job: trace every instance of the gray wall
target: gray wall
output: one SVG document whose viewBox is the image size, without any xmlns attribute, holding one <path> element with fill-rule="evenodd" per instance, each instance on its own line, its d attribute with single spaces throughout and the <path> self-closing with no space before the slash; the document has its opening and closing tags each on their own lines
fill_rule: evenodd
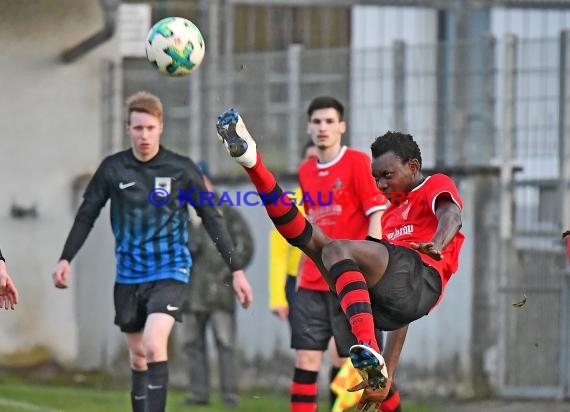
<svg viewBox="0 0 570 412">
<path fill-rule="evenodd" d="M 77 283 L 72 279 L 71 290 L 61 291 L 52 287 L 51 272 L 58 258 L 75 211 L 72 207 L 72 186 L 75 176 L 92 172 L 101 159 L 101 62 L 103 58 L 116 58 L 114 40 L 72 64 L 66 65 L 57 60 L 59 53 L 101 29 L 103 22 L 98 1 L 70 0 L 31 2 L 7 0 L 0 3 L 0 36 L 4 39 L 0 56 L 0 77 L 2 92 L 0 96 L 0 122 L 2 129 L 0 140 L 2 191 L 0 198 L 0 245 L 8 261 L 9 270 L 21 292 L 22 300 L 16 312 L 0 313 L 0 352 L 25 351 L 37 346 L 44 346 L 60 360 L 71 361 L 77 357 L 77 327 L 74 302 Z M 24 207 L 37 206 L 37 218 L 11 218 L 10 210 L 14 204 Z"/>
<path fill-rule="evenodd" d="M 113 242 L 109 226 L 108 209 L 103 210 L 90 237 L 74 263 L 70 290 L 62 291 L 52 288 L 51 274 L 76 211 L 79 192 L 73 189 L 79 176 L 92 174 L 104 154 L 103 141 L 107 138 L 102 109 L 108 100 L 103 95 L 104 60 L 118 59 L 118 42 L 114 39 L 71 64 L 65 65 L 58 60 L 59 53 L 100 29 L 103 23 L 99 2 L 70 0 L 33 2 L 9 0 L 0 3 L 0 33 L 5 39 L 0 57 L 2 86 L 0 117 L 3 134 L 0 140 L 0 176 L 4 177 L 0 202 L 0 246 L 8 260 L 9 268 L 22 294 L 22 303 L 15 312 L 0 312 L 0 353 L 10 354 L 17 350 L 24 351 L 43 345 L 57 359 L 84 368 L 111 367 L 126 361 L 121 336 L 113 325 L 112 288 L 114 273 Z M 402 358 L 402 373 L 411 377 L 417 370 L 428 371 L 453 364 L 460 375 L 469 367 L 470 308 L 468 304 L 472 286 L 472 245 L 468 239 L 462 258 L 463 268 L 450 283 L 446 297 L 430 317 L 413 325 Z M 262 207 L 247 207 L 244 211 L 254 231 L 256 249 L 253 264 L 246 270 L 255 292 L 255 302 L 247 311 L 239 310 L 239 345 L 248 359 L 259 356 L 270 359 L 275 350 L 290 353 L 288 327 L 269 313 L 267 287 L 267 235 L 271 225 Z M 25 207 L 36 205 L 37 218 L 15 219 L 9 211 L 14 204 Z M 465 209 L 465 231 L 473 224 L 470 208 Z M 230 185 L 232 190 L 251 190 L 251 184 Z M 34 16 L 33 32 L 30 28 L 30 16 Z M 468 186 L 459 188 L 470 193 Z M 121 93 L 120 86 L 113 91 Z"/>
</svg>

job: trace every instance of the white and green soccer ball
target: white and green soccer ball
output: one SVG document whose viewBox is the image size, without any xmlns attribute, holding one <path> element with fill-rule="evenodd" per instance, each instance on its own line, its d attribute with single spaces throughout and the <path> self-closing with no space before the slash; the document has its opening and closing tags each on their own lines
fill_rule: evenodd
<svg viewBox="0 0 570 412">
<path fill-rule="evenodd" d="M 198 68 L 202 61 L 205 53 L 205 44 L 201 33 L 197 26 L 189 20 L 178 17 L 169 17 L 159 21 L 153 25 L 148 34 L 145 45 L 147 57 L 151 64 L 161 73 L 170 76 L 181 76 L 186 75 Z"/>
</svg>

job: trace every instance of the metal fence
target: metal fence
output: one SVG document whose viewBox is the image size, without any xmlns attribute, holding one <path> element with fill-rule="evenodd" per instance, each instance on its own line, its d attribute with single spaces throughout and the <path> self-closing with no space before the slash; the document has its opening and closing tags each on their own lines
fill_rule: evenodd
<svg viewBox="0 0 570 412">
<path fill-rule="evenodd" d="M 502 179 L 503 211 L 500 231 L 503 263 L 499 289 L 502 313 L 499 333 L 502 393 L 510 395 L 567 397 L 570 380 L 570 365 L 567 352 L 570 345 L 569 334 L 568 265 L 560 233 L 569 224 L 568 217 L 568 147 L 570 143 L 568 108 L 568 33 L 563 33 L 559 39 L 518 42 L 512 37 L 507 39 L 504 52 L 505 74 L 502 80 L 504 108 L 503 122 Z M 513 310 L 512 303 L 526 297 L 528 303 L 520 310 Z"/>
<path fill-rule="evenodd" d="M 166 105 L 166 144 L 197 159 L 208 159 L 215 176 L 239 175 L 240 171 L 227 157 L 215 137 L 214 125 L 217 114 L 232 104 L 239 109 L 263 151 L 265 160 L 273 171 L 295 173 L 300 149 L 306 139 L 306 106 L 315 95 L 333 95 L 347 104 L 348 140 L 354 146 L 365 151 L 374 137 L 388 130 L 397 129 L 414 134 L 422 149 L 425 168 L 462 171 L 462 179 L 475 178 L 466 171 L 475 170 L 488 176 L 489 187 L 482 187 L 476 204 L 498 204 L 492 214 L 479 217 L 490 229 L 473 240 L 477 251 L 486 246 L 486 253 L 475 254 L 474 261 L 498 259 L 496 264 L 485 264 L 488 273 L 476 274 L 473 306 L 474 330 L 481 333 L 480 346 L 498 347 L 497 369 L 489 372 L 502 394 L 530 396 L 569 396 L 570 379 L 569 275 L 560 231 L 570 228 L 570 72 L 567 33 L 557 38 L 519 41 L 511 35 L 500 39 L 488 37 L 476 43 L 460 44 L 408 45 L 399 41 L 389 48 L 307 50 L 293 45 L 288 51 L 211 57 L 200 70 L 184 79 L 169 79 L 157 76 L 146 61 L 130 59 L 123 64 L 123 89 L 125 96 L 142 88 L 158 94 Z M 488 317 L 477 317 L 479 300 L 485 302 Z M 511 305 L 525 296 L 528 300 L 521 309 Z M 474 357 L 483 363 L 484 349 Z"/>
</svg>

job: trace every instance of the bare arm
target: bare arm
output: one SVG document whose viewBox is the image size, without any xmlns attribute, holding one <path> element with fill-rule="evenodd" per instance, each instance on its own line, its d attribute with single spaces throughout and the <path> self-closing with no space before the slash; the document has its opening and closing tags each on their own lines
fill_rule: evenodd
<svg viewBox="0 0 570 412">
<path fill-rule="evenodd" d="M 0 309 L 15 309 L 16 304 L 18 303 L 19 297 L 18 292 L 13 282 L 7 272 L 7 270 L 5 262 L 0 252 Z"/>
<path fill-rule="evenodd" d="M 436 215 L 438 219 L 438 226 L 432 240 L 436 249 L 441 250 L 445 248 L 450 243 L 453 238 L 462 227 L 461 212 L 460 207 L 447 196 L 440 196 L 436 203 Z"/>
<path fill-rule="evenodd" d="M 449 195 L 443 194 L 437 198 L 435 209 L 435 213 L 438 220 L 438 225 L 435 233 L 431 241 L 419 243 L 410 243 L 411 247 L 421 253 L 426 254 L 436 260 L 441 260 L 443 256 L 442 251 L 451 241 L 460 229 L 462 225 L 461 216 L 461 210 Z"/>
<path fill-rule="evenodd" d="M 381 239 L 382 237 L 381 218 L 385 210 L 380 210 L 375 212 L 374 212 L 368 216 L 369 220 L 368 235 L 377 239 Z"/>
<path fill-rule="evenodd" d="M 387 338 L 385 347 L 383 353 L 384 359 L 385 359 L 389 377 L 392 379 L 396 368 L 399 361 L 400 356 L 407 333 L 408 329 L 408 325 L 401 328 L 387 333 Z"/>
</svg>

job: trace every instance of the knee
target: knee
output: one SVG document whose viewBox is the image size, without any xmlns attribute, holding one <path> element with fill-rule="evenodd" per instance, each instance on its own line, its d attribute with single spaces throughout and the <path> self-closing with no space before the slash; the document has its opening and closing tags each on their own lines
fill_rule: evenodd
<svg viewBox="0 0 570 412">
<path fill-rule="evenodd" d="M 328 271 L 333 265 L 341 260 L 346 259 L 350 257 L 346 251 L 346 246 L 345 248 L 346 240 L 333 240 L 323 247 L 322 254 L 322 260 L 325 267 Z"/>
<path fill-rule="evenodd" d="M 217 345 L 222 348 L 226 350 L 232 350 L 234 345 L 234 338 L 233 334 L 231 330 L 223 330 L 218 333 L 216 337 Z"/>
<path fill-rule="evenodd" d="M 306 370 L 317 371 L 320 369 L 322 360 L 322 352 L 316 351 L 305 351 L 301 350 L 296 352 L 296 362 L 295 367 L 301 369 Z"/>
<path fill-rule="evenodd" d="M 152 362 L 162 360 L 166 355 L 166 349 L 163 344 L 156 339 L 149 339 L 144 342 L 145 353 L 147 361 Z"/>
<path fill-rule="evenodd" d="M 144 349 L 140 348 L 133 350 L 131 349 L 129 352 L 131 367 L 132 369 L 137 370 L 146 370 L 147 368 L 147 363 L 145 354 Z"/>
</svg>

